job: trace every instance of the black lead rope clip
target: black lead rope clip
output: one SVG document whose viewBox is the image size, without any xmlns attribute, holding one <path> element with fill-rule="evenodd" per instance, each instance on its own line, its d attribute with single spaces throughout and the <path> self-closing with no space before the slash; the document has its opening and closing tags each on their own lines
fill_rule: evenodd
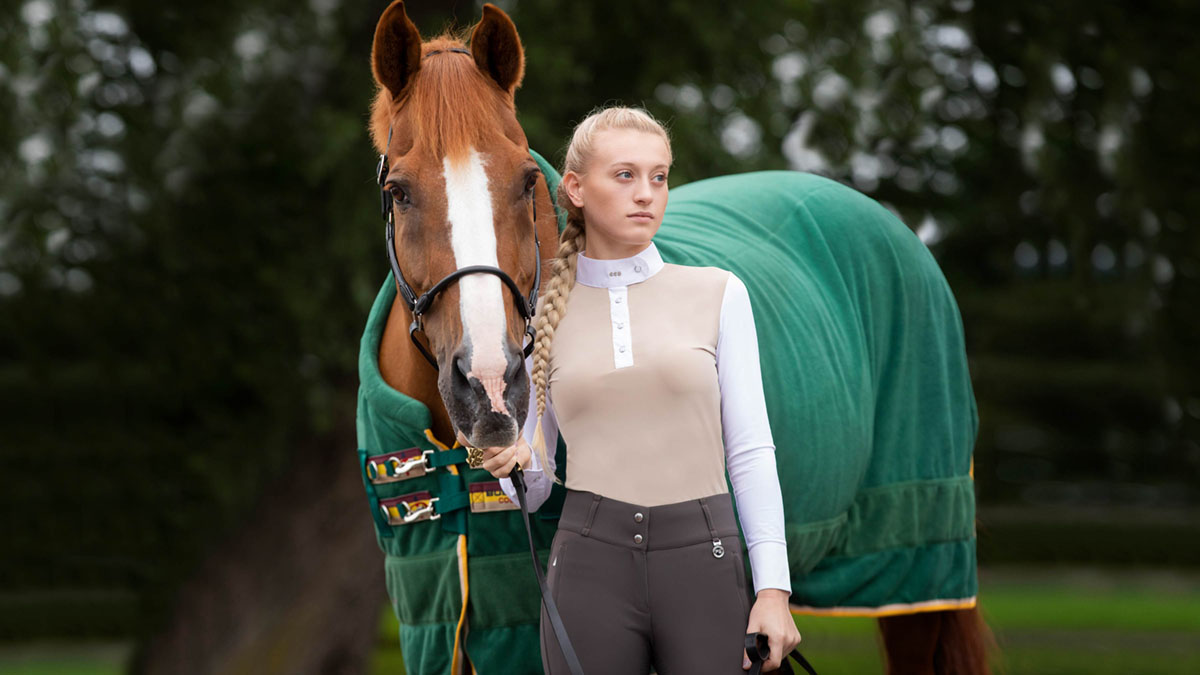
<svg viewBox="0 0 1200 675">
<path fill-rule="evenodd" d="M 751 666 L 748 672 L 752 675 L 759 675 L 763 664 L 770 656 L 769 639 L 764 633 L 748 633 L 745 637 L 745 650 L 751 662 Z M 793 675 L 794 671 L 788 659 L 793 659 L 810 675 L 817 675 L 810 663 L 800 653 L 797 649 L 793 649 L 789 654 L 785 655 L 778 671 L 782 675 Z"/>
</svg>

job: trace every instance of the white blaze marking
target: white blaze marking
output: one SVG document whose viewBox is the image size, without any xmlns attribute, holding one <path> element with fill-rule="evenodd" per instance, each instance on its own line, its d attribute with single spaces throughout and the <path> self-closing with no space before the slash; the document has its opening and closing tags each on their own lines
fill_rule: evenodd
<svg viewBox="0 0 1200 675">
<path fill-rule="evenodd" d="M 465 335 L 469 337 L 472 350 L 469 376 L 478 379 L 484 386 L 495 412 L 509 414 L 504 398 L 507 362 L 503 348 L 506 334 L 506 321 L 503 290 L 500 279 L 490 274 L 470 274 L 459 279 L 460 313 Z M 471 148 L 469 161 L 453 166 L 447 157 L 443 160 L 452 248 L 457 269 L 474 265 L 499 266 L 491 197 L 482 155 Z"/>
</svg>

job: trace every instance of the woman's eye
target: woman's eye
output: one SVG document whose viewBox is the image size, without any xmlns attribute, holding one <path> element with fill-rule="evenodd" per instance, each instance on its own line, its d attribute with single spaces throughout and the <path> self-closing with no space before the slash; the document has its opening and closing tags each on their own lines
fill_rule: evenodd
<svg viewBox="0 0 1200 675">
<path fill-rule="evenodd" d="M 664 174 L 660 174 L 655 176 L 655 179 L 661 182 L 665 183 L 667 180 L 667 176 Z"/>
<path fill-rule="evenodd" d="M 632 174 L 629 170 L 624 170 L 618 173 L 618 177 L 623 178 L 632 178 Z"/>
</svg>

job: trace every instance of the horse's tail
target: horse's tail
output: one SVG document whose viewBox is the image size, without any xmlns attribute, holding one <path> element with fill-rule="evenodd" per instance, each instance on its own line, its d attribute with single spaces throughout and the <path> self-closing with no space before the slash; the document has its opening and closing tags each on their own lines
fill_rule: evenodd
<svg viewBox="0 0 1200 675">
<path fill-rule="evenodd" d="M 990 671 L 988 655 L 994 650 L 994 640 L 977 607 L 963 610 L 947 610 L 881 618 L 879 622 L 887 657 L 889 675 L 987 675 Z"/>
</svg>

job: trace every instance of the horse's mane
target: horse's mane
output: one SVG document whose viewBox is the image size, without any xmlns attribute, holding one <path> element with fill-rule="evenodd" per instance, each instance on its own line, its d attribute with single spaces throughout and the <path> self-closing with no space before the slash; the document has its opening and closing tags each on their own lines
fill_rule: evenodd
<svg viewBox="0 0 1200 675">
<path fill-rule="evenodd" d="M 390 92 L 380 85 L 372 105 L 370 129 L 373 142 L 379 152 L 385 152 L 390 124 L 401 106 L 410 116 L 414 138 L 420 138 L 437 157 L 445 156 L 456 162 L 465 157 L 468 149 L 479 144 L 484 131 L 495 126 L 496 105 L 513 109 L 513 102 L 497 85 L 478 69 L 471 55 L 445 51 L 452 48 L 467 49 L 464 38 L 447 32 L 422 44 L 422 60 L 420 69 L 399 98 L 393 100 Z M 444 53 L 427 58 L 423 56 L 438 49 Z"/>
</svg>

